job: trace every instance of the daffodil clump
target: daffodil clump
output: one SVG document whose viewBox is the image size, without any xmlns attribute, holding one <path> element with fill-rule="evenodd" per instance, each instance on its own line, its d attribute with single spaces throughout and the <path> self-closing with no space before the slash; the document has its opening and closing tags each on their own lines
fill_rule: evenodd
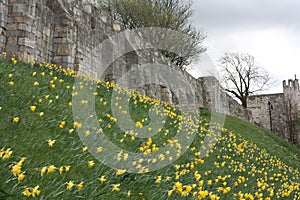
<svg viewBox="0 0 300 200">
<path fill-rule="evenodd" d="M 62 67 L 46 63 L 38 63 L 29 59 L 7 58 L 3 52 L 0 66 L 0 199 L 158 199 L 208 199 L 213 200 L 238 199 L 299 199 L 300 194 L 299 151 L 285 144 L 281 139 L 274 137 L 273 141 L 263 139 L 263 145 L 250 137 L 252 132 L 247 132 L 253 126 L 244 122 L 238 122 L 246 127 L 244 136 L 211 121 L 209 116 L 190 115 L 168 104 L 120 87 L 112 83 L 96 80 Z M 85 122 L 73 118 L 72 108 L 74 104 L 73 100 L 77 98 L 83 113 L 92 102 L 79 92 L 92 85 L 96 85 L 96 90 L 92 92 L 95 101 L 96 117 L 99 127 L 96 131 L 91 127 L 86 127 Z M 108 152 L 106 145 L 92 138 L 103 134 L 122 151 Z M 105 165 L 105 161 L 96 159 L 91 153 L 114 158 L 119 167 L 115 168 Z M 130 116 L 134 123 L 125 130 L 120 128 L 118 124 L 124 116 Z M 189 146 L 175 136 L 183 130 L 187 133 L 184 137 L 195 137 Z M 82 143 L 83 138 L 91 138 L 99 143 L 91 147 Z M 159 117 L 163 125 L 158 128 L 149 126 L 154 118 Z M 171 163 L 159 170 L 152 170 L 151 166 L 159 166 L 166 162 Z M 140 155 L 140 159 L 132 160 L 130 151 Z M 128 102 L 130 111 L 126 110 L 122 100 Z M 264 148 L 270 142 L 276 149 Z M 79 86 L 75 87 L 75 79 L 79 80 Z M 121 115 L 114 115 L 113 110 L 118 111 Z M 261 132 L 261 138 L 265 137 L 266 132 Z M 150 137 L 139 137 L 145 133 Z M 280 153 L 284 149 L 287 154 Z M 213 138 L 206 142 L 207 137 Z M 78 136 L 79 130 L 83 135 Z M 113 92 L 119 95 L 114 97 Z M 151 109 L 160 107 L 164 109 Z"/>
</svg>

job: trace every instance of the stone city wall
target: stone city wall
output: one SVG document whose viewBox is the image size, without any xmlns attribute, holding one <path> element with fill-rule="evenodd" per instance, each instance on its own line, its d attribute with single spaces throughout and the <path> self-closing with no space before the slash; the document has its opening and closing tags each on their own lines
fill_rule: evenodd
<svg viewBox="0 0 300 200">
<path fill-rule="evenodd" d="M 95 2 L 87 0 L 47 0 L 43 1 L 33 0 L 0 0 L 0 50 L 7 52 L 8 56 L 14 55 L 21 55 L 25 58 L 29 57 L 33 60 L 57 64 L 61 66 L 83 72 L 91 76 L 99 78 L 97 72 L 97 61 L 92 59 L 97 56 L 93 50 L 98 44 L 116 34 L 122 30 L 122 25 L 116 22 L 112 21 L 111 17 L 97 8 Z M 139 64 L 149 62 L 167 64 L 182 74 L 195 90 L 193 94 L 185 94 L 184 88 L 180 88 L 176 94 L 164 85 L 147 84 L 137 89 L 143 94 L 172 103 L 177 104 L 181 95 L 185 95 L 186 102 L 180 103 L 185 107 L 192 110 L 202 107 L 240 117 L 251 121 L 251 112 L 243 108 L 233 99 L 223 91 L 217 79 L 213 77 L 203 77 L 196 79 L 187 73 L 171 65 L 169 60 L 165 59 L 159 54 L 147 55 L 138 51 L 132 51 L 115 60 L 105 72 L 102 79 L 113 82 L 119 78 L 125 73 L 137 67 Z M 138 83 L 141 78 L 138 76 L 129 80 L 133 84 Z M 192 102 L 190 98 L 196 96 L 196 101 Z M 151 76 L 145 72 L 145 76 Z M 105 51 L 112 51 L 109 48 Z M 165 74 L 161 74 L 161 79 Z"/>
<path fill-rule="evenodd" d="M 253 121 L 256 124 L 262 127 L 270 130 L 283 138 L 290 140 L 300 141 L 300 125 L 299 121 L 300 101 L 300 96 L 299 83 L 297 78 L 294 80 L 283 81 L 283 93 L 274 94 L 260 95 L 250 96 L 248 100 L 248 108 L 252 111 Z"/>
</svg>

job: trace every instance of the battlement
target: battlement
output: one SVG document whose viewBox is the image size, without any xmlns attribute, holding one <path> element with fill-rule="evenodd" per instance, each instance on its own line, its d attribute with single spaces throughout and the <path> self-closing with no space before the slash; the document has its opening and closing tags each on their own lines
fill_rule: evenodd
<svg viewBox="0 0 300 200">
<path fill-rule="evenodd" d="M 294 80 L 292 79 L 288 79 L 288 81 L 284 80 L 283 83 L 283 90 L 285 94 L 285 91 L 289 90 L 290 91 L 292 90 L 296 92 L 299 92 L 299 81 L 296 77 L 296 75 Z"/>
</svg>

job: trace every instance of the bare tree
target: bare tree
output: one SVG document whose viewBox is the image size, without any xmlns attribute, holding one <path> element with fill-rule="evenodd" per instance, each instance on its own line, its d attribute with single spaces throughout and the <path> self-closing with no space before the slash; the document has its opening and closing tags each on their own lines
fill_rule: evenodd
<svg viewBox="0 0 300 200">
<path fill-rule="evenodd" d="M 187 69 L 185 67 L 198 59 L 200 54 L 207 50 L 202 44 L 206 37 L 206 33 L 193 27 L 190 22 L 190 19 L 192 15 L 192 0 L 99 0 L 101 8 L 109 12 L 114 19 L 119 21 L 128 29 L 133 29 L 147 27 L 157 27 L 170 29 L 189 36 L 194 41 L 190 43 L 186 43 L 184 47 L 177 47 L 183 49 L 178 56 L 178 54 L 160 49 L 160 51 L 163 55 L 171 60 L 171 62 L 183 69 Z M 176 38 L 168 38 L 169 41 L 174 41 L 172 46 L 180 46 L 176 44 L 183 44 Z M 150 38 L 155 40 L 154 43 L 163 39 L 158 34 L 155 38 Z"/>
<path fill-rule="evenodd" d="M 223 86 L 225 90 L 235 97 L 241 101 L 243 107 L 247 109 L 247 99 L 251 94 L 268 89 L 272 83 L 270 74 L 265 70 L 257 65 L 253 56 L 247 53 L 227 52 L 220 58 L 219 63 L 222 71 L 221 72 L 223 76 Z"/>
</svg>

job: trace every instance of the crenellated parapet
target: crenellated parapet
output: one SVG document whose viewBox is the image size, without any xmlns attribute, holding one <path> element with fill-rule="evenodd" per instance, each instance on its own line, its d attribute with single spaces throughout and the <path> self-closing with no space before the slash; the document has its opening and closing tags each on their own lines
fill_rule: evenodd
<svg viewBox="0 0 300 200">
<path fill-rule="evenodd" d="M 298 93 L 300 92 L 299 87 L 299 80 L 295 77 L 294 81 L 293 79 L 289 79 L 288 81 L 284 80 L 283 83 L 283 89 L 284 93 Z"/>
<path fill-rule="evenodd" d="M 288 140 L 293 140 L 300 141 L 300 128 L 298 123 L 300 108 L 300 97 L 299 82 L 297 78 L 293 79 L 285 80 L 282 83 L 283 89 L 283 93 L 274 94 L 258 95 L 250 96 L 248 100 L 248 107 L 252 112 L 253 118 L 255 123 L 263 127 L 272 131 L 282 137 Z"/>
</svg>

